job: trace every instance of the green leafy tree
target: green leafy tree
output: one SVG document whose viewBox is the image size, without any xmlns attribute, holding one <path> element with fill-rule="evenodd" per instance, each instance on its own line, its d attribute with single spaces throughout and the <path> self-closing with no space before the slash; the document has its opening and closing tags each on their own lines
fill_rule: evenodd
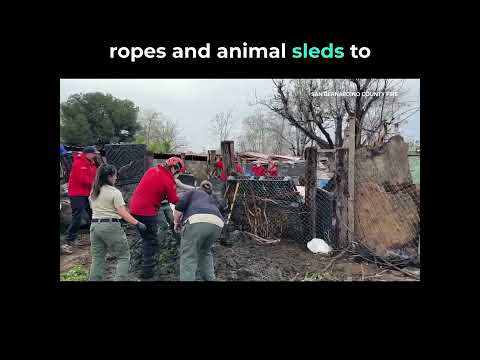
<svg viewBox="0 0 480 360">
<path fill-rule="evenodd" d="M 141 125 L 141 129 L 136 133 L 135 142 L 147 145 L 147 150 L 156 153 L 174 153 L 180 151 L 185 145 L 184 140 L 180 133 L 181 131 L 173 121 L 163 114 L 149 110 L 144 110 L 139 116 L 139 124 Z"/>
<path fill-rule="evenodd" d="M 71 95 L 68 100 L 60 104 L 61 116 L 61 137 L 68 145 L 82 145 L 98 143 L 108 143 L 122 141 L 129 142 L 134 140 L 135 134 L 140 128 L 137 119 L 139 109 L 131 100 L 122 100 L 114 97 L 110 94 L 104 94 L 100 92 L 80 94 Z"/>
</svg>

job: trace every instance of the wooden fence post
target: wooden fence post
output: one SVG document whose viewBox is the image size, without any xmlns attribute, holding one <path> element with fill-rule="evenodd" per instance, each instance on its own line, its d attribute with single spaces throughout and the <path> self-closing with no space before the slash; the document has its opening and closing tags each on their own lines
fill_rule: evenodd
<svg viewBox="0 0 480 360">
<path fill-rule="evenodd" d="M 305 201 L 307 208 L 310 212 L 311 232 L 312 238 L 316 238 L 317 231 L 316 230 L 316 214 L 317 212 L 316 205 L 317 179 L 317 147 L 306 147 L 305 152 Z"/>
<path fill-rule="evenodd" d="M 216 150 L 208 150 L 207 165 L 207 170 L 209 175 L 213 174 L 214 170 L 214 166 L 216 161 Z"/>
<path fill-rule="evenodd" d="M 233 170 L 234 168 L 233 163 L 234 165 L 234 141 L 222 141 L 221 144 L 221 150 L 224 167 L 225 173 L 227 177 L 228 177 Z"/>
</svg>

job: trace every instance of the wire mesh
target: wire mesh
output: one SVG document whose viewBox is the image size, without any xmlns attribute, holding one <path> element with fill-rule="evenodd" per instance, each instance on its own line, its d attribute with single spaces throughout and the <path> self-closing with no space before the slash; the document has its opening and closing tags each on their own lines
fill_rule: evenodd
<svg viewBox="0 0 480 360">
<path fill-rule="evenodd" d="M 145 170 L 144 160 L 146 151 L 146 145 L 142 144 L 106 144 L 104 150 L 107 163 L 115 165 L 118 171 L 117 186 L 138 183 L 143 175 Z"/>
<path fill-rule="evenodd" d="M 355 160 L 355 190 L 354 205 L 355 223 L 354 227 L 355 234 L 354 238 L 356 243 L 371 256 L 385 260 L 396 265 L 406 265 L 419 262 L 419 256 L 418 252 L 420 235 L 420 193 L 411 178 L 407 157 L 398 152 L 393 156 L 386 155 L 373 158 L 364 156 L 365 150 Z"/>
<path fill-rule="evenodd" d="M 253 177 L 241 176 L 234 179 L 227 180 L 225 197 L 229 205 L 232 206 L 231 219 L 234 228 L 268 240 L 287 239 L 304 243 L 315 237 L 321 237 L 329 242 L 331 236 L 332 208 L 333 195 L 325 191 L 318 189 L 315 201 L 313 203 L 317 210 L 314 218 L 313 209 L 308 204 L 302 194 L 291 179 L 287 177 Z M 312 226 L 315 220 L 316 226 Z M 312 232 L 315 227 L 316 233 Z"/>
</svg>

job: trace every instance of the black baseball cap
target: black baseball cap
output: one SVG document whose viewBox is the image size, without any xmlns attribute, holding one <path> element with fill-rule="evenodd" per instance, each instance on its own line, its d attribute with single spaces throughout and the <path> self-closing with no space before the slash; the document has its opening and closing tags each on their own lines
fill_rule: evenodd
<svg viewBox="0 0 480 360">
<path fill-rule="evenodd" d="M 100 152 L 93 146 L 89 146 L 85 147 L 82 151 L 84 153 L 92 153 L 99 154 Z"/>
</svg>

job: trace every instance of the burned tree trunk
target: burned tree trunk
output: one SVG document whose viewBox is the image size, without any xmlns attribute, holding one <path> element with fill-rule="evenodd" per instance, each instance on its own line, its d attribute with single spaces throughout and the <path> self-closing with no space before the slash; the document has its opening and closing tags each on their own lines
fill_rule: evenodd
<svg viewBox="0 0 480 360">
<path fill-rule="evenodd" d="M 335 222 L 334 241 L 336 247 L 341 248 L 348 246 L 348 233 L 346 225 L 348 222 L 348 168 L 345 166 L 347 162 L 346 161 L 347 154 L 346 149 L 338 149 L 335 159 L 336 165 L 336 171 L 334 179 L 335 193 L 334 211 L 335 217 L 334 224 Z"/>
<path fill-rule="evenodd" d="M 207 165 L 208 169 L 207 171 L 210 176 L 214 171 L 214 167 L 216 159 L 216 150 L 208 150 L 208 156 Z"/>
<path fill-rule="evenodd" d="M 308 210 L 309 208 L 310 216 L 309 222 L 311 225 L 311 230 L 312 238 L 316 238 L 316 201 L 317 179 L 317 151 L 316 147 L 309 147 L 305 149 L 305 178 L 306 182 L 305 193 L 305 202 Z"/>
<path fill-rule="evenodd" d="M 224 169 L 227 176 L 229 176 L 233 170 L 234 168 L 234 141 L 222 141 L 221 144 L 222 160 L 223 158 Z"/>
</svg>

